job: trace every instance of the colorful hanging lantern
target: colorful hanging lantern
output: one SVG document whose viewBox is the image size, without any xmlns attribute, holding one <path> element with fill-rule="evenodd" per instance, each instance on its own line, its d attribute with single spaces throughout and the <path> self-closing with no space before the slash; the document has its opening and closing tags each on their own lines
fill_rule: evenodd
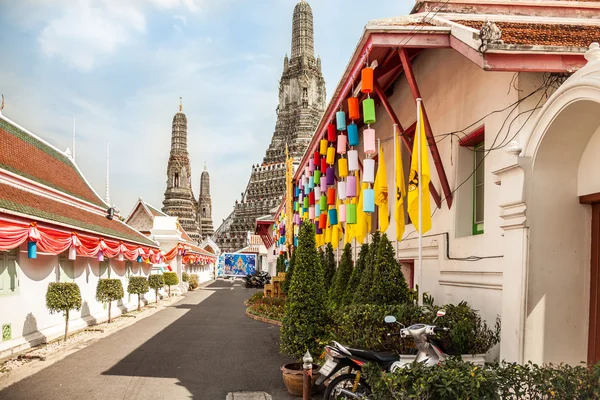
<svg viewBox="0 0 600 400">
<path fill-rule="evenodd" d="M 345 158 L 339 158 L 338 161 L 338 173 L 340 177 L 344 177 L 348 176 L 348 160 Z"/>
<path fill-rule="evenodd" d="M 335 142 L 337 134 L 336 127 L 334 124 L 330 123 L 329 125 L 328 123 L 327 134 L 327 140 L 330 142 Z"/>
<path fill-rule="evenodd" d="M 319 201 L 321 197 L 321 188 L 318 186 L 317 185 L 314 189 L 314 193 L 315 201 Z"/>
<path fill-rule="evenodd" d="M 120 261 L 124 261 L 124 254 L 121 252 L 120 251 L 117 257 L 117 260 Z"/>
<path fill-rule="evenodd" d="M 337 147 L 337 153 L 340 154 L 345 154 L 347 150 L 347 136 L 345 135 L 340 135 L 338 136 Z"/>
<path fill-rule="evenodd" d="M 322 213 L 320 216 L 319 221 L 319 228 L 321 229 L 325 229 L 327 225 L 327 215 L 326 213 Z"/>
<path fill-rule="evenodd" d="M 335 148 L 333 147 L 329 147 L 327 151 L 326 161 L 328 165 L 333 165 L 333 164 L 335 160 Z"/>
<path fill-rule="evenodd" d="M 309 218 L 310 220 L 314 220 L 315 218 L 315 208 L 314 206 L 310 206 L 309 209 Z"/>
<path fill-rule="evenodd" d="M 320 209 L 322 212 L 326 210 L 327 208 L 327 196 L 323 195 L 322 195 L 320 199 L 320 204 L 319 202 L 320 208 Z"/>
<path fill-rule="evenodd" d="M 321 165 L 320 170 L 322 174 L 323 175 L 327 168 L 327 161 L 326 157 L 322 157 L 321 160 Z"/>
<path fill-rule="evenodd" d="M 36 259 L 37 257 L 37 242 L 33 241 L 29 241 L 27 242 L 28 254 L 28 258 L 32 259 Z"/>
<path fill-rule="evenodd" d="M 356 124 L 352 123 L 352 124 L 348 125 L 347 129 L 348 133 L 348 145 L 352 147 L 354 146 L 358 146 L 359 142 L 358 127 Z"/>
<path fill-rule="evenodd" d="M 370 124 L 374 124 L 376 121 L 375 109 L 374 100 L 370 98 L 368 98 L 363 101 L 363 113 L 364 123 L 368 125 Z"/>
<path fill-rule="evenodd" d="M 374 183 L 375 175 L 375 161 L 372 159 L 364 159 L 363 162 L 363 182 L 370 183 Z"/>
<path fill-rule="evenodd" d="M 76 247 L 74 246 L 70 246 L 72 247 L 69 247 L 68 259 L 71 260 L 75 260 L 76 258 Z"/>
<path fill-rule="evenodd" d="M 357 220 L 356 204 L 351 203 L 346 205 L 346 223 L 349 224 L 356 224 Z"/>
<path fill-rule="evenodd" d="M 142 263 L 143 259 L 142 261 L 142 256 L 140 255 L 139 254 L 136 260 L 138 263 Z"/>
<path fill-rule="evenodd" d="M 363 189 L 362 194 L 364 196 L 363 203 L 363 211 L 367 213 L 372 213 L 375 211 L 374 194 L 374 190 L 372 189 Z"/>
<path fill-rule="evenodd" d="M 336 114 L 336 121 L 337 129 L 338 131 L 342 131 L 346 129 L 346 116 L 344 111 L 338 111 Z"/>
<path fill-rule="evenodd" d="M 97 257 L 98 261 L 103 262 L 104 260 L 104 255 L 102 250 L 99 250 L 97 254 Z"/>
<path fill-rule="evenodd" d="M 320 235 L 323 234 L 323 228 L 320 227 L 320 221 L 316 221 L 315 224 L 315 231 L 316 235 Z"/>
<path fill-rule="evenodd" d="M 324 176 L 322 176 L 320 180 L 320 188 L 322 193 L 324 193 L 327 189 L 327 182 L 326 175 Z"/>
<path fill-rule="evenodd" d="M 339 222 L 342 223 L 346 222 L 346 205 L 342 203 L 338 207 L 339 210 L 338 211 Z"/>
<path fill-rule="evenodd" d="M 297 248 L 298 246 L 298 238 L 296 235 L 294 238 L 294 247 Z"/>
<path fill-rule="evenodd" d="M 309 194 L 311 189 L 310 188 L 308 184 L 308 181 L 307 183 L 304 187 L 304 195 L 308 195 Z"/>
<path fill-rule="evenodd" d="M 294 201 L 293 206 L 294 211 L 296 211 L 297 212 L 299 208 L 299 205 L 297 201 Z"/>
<path fill-rule="evenodd" d="M 333 167 L 329 167 L 327 168 L 326 177 L 326 184 L 329 186 L 333 185 L 335 182 L 335 171 Z"/>
<path fill-rule="evenodd" d="M 347 196 L 346 191 L 346 182 L 342 181 L 340 181 L 337 186 L 338 188 L 338 195 L 340 200 L 345 200 Z"/>
<path fill-rule="evenodd" d="M 313 162 L 315 166 L 316 167 L 320 166 L 320 162 L 321 156 L 319 152 L 317 151 L 315 151 L 313 155 Z"/>
<path fill-rule="evenodd" d="M 308 196 L 309 200 L 309 206 L 313 206 L 315 203 L 315 195 L 314 191 L 311 191 Z"/>
<path fill-rule="evenodd" d="M 314 171 L 314 183 L 315 185 L 319 185 L 320 184 L 321 172 L 321 171 L 317 169 L 317 170 Z"/>
<path fill-rule="evenodd" d="M 314 207 L 315 209 L 315 219 L 318 219 L 320 217 L 321 213 L 320 204 Z"/>
<path fill-rule="evenodd" d="M 295 197 L 297 198 L 299 196 L 300 192 L 300 190 L 298 186 L 296 186 L 295 189 Z"/>
<path fill-rule="evenodd" d="M 304 178 L 307 178 L 311 173 L 310 168 L 309 166 L 305 166 L 304 171 Z"/>
<path fill-rule="evenodd" d="M 353 121 L 357 120 L 360 118 L 359 107 L 359 99 L 356 97 L 350 97 L 348 100 L 348 107 L 349 119 Z"/>
<path fill-rule="evenodd" d="M 309 199 L 308 197 L 304 197 L 303 202 L 303 208 L 307 209 L 309 206 Z"/>
<path fill-rule="evenodd" d="M 308 186 L 309 190 L 312 190 L 314 188 L 315 184 L 314 180 L 314 176 L 311 175 L 309 178 L 309 181 Z"/>
<path fill-rule="evenodd" d="M 326 139 L 322 139 L 321 141 L 320 139 L 320 154 L 321 156 L 325 156 L 327 152 L 328 145 L 328 141 Z"/>
<path fill-rule="evenodd" d="M 314 159 L 309 159 L 309 172 L 312 173 L 314 172 L 315 168 Z"/>
<path fill-rule="evenodd" d="M 329 221 L 331 223 L 329 224 L 333 226 L 338 224 L 338 219 L 337 210 L 334 208 L 333 208 L 328 211 L 329 217 Z"/>
<path fill-rule="evenodd" d="M 347 154 L 348 160 L 348 165 L 349 171 L 355 171 L 359 170 L 358 153 L 356 150 L 349 150 Z"/>
<path fill-rule="evenodd" d="M 362 69 L 361 78 L 361 92 L 367 94 L 371 93 L 373 92 L 374 82 L 374 70 L 371 68 L 367 68 Z"/>
<path fill-rule="evenodd" d="M 327 205 L 335 205 L 336 201 L 336 191 L 334 187 L 329 187 L 327 193 Z"/>
<path fill-rule="evenodd" d="M 356 197 L 356 178 L 354 175 L 350 175 L 347 177 L 346 184 L 346 195 L 348 198 L 352 198 Z"/>
<path fill-rule="evenodd" d="M 367 128 L 369 129 L 364 129 L 363 134 L 363 140 L 364 150 L 365 154 L 375 154 L 376 152 L 375 135 L 375 130 L 373 129 Z"/>
</svg>

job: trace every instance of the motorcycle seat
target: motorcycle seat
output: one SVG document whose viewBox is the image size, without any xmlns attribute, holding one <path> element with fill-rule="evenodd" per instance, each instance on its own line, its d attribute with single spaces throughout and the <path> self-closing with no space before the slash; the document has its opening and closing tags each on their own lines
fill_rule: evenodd
<svg viewBox="0 0 600 400">
<path fill-rule="evenodd" d="M 378 352 L 366 350 L 347 348 L 350 353 L 356 356 L 365 360 L 372 361 L 383 364 L 386 364 L 398 360 L 399 358 L 397 354 L 393 352 Z"/>
</svg>

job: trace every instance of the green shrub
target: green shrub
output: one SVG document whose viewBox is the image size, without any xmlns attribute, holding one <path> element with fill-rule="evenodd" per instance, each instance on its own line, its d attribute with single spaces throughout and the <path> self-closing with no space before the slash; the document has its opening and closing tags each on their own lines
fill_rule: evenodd
<svg viewBox="0 0 600 400">
<path fill-rule="evenodd" d="M 331 304 L 334 308 L 336 308 L 342 305 L 345 297 L 348 283 L 353 271 L 352 251 L 352 247 L 350 243 L 347 243 L 344 249 L 342 257 L 338 269 L 335 273 L 333 284 L 329 292 L 329 296 Z"/>
<path fill-rule="evenodd" d="M 103 303 L 108 303 L 108 323 L 111 323 L 111 306 L 112 302 L 122 299 L 124 295 L 123 285 L 119 279 L 100 279 L 97 284 L 96 297 L 96 301 Z"/>
<path fill-rule="evenodd" d="M 369 245 L 365 242 L 361 247 L 358 257 L 348 283 L 344 296 L 343 305 L 349 305 L 354 302 L 355 294 L 357 290 L 360 283 L 361 277 L 365 269 L 366 264 L 366 260 L 368 253 L 369 249 Z"/>
<path fill-rule="evenodd" d="M 451 358 L 437 366 L 427 367 L 419 362 L 397 370 L 393 373 L 382 373 L 376 365 L 368 365 L 363 369 L 373 392 L 371 398 L 375 400 L 409 399 L 434 399 L 438 400 L 471 399 L 500 399 L 504 400 L 537 399 L 541 400 L 550 399 L 600 399 L 600 363 L 590 368 L 585 366 L 551 365 L 540 366 L 530 363 L 523 365 L 513 363 L 491 364 L 479 367 L 458 358 Z"/>
<path fill-rule="evenodd" d="M 199 278 L 197 274 L 190 274 L 189 277 L 188 286 L 189 284 L 189 290 L 195 290 L 199 285 Z"/>
<path fill-rule="evenodd" d="M 334 281 L 334 277 L 336 273 L 336 265 L 334 253 L 332 244 L 330 243 L 326 246 L 323 258 L 324 279 L 325 291 L 329 291 Z"/>
<path fill-rule="evenodd" d="M 373 234 L 371 244 L 369 244 L 368 253 L 365 262 L 364 270 L 360 279 L 360 282 L 356 291 L 354 299 L 354 303 L 359 304 L 369 304 L 373 302 L 371 296 L 371 290 L 373 282 L 374 272 L 374 267 L 378 243 L 381 237 L 378 231 Z"/>
<path fill-rule="evenodd" d="M 170 298 L 171 296 L 171 286 L 179 284 L 179 280 L 177 275 L 176 272 L 167 272 L 163 273 L 164 284 L 168 286 L 168 294 Z"/>
<path fill-rule="evenodd" d="M 135 276 L 130 278 L 128 283 L 127 292 L 131 294 L 138 294 L 138 312 L 141 308 L 141 295 L 147 293 L 149 289 L 149 284 L 147 278 L 142 276 Z"/>
<path fill-rule="evenodd" d="M 266 318 L 278 321 L 282 321 L 284 313 L 285 307 L 285 300 L 280 298 L 261 298 L 261 300 L 255 302 L 248 307 L 248 312 L 254 315 L 260 316 Z"/>
<path fill-rule="evenodd" d="M 52 282 L 48 285 L 48 289 L 46 295 L 46 306 L 50 313 L 62 312 L 65 317 L 65 330 L 64 339 L 66 342 L 68 335 L 68 328 L 69 314 L 70 310 L 80 310 L 82 302 L 80 290 L 77 284 L 70 282 L 66 283 L 62 282 Z"/>
<path fill-rule="evenodd" d="M 153 274 L 148 277 L 148 279 L 150 288 L 154 290 L 155 292 L 155 299 L 156 303 L 158 303 L 159 295 L 158 291 L 163 287 L 165 283 L 164 282 L 163 275 L 161 274 Z"/>
<path fill-rule="evenodd" d="M 189 276 L 187 272 L 182 272 L 182 281 L 184 282 L 188 282 L 189 278 Z"/>
<path fill-rule="evenodd" d="M 262 301 L 264 297 L 264 293 L 262 292 L 256 292 L 246 301 L 246 305 L 250 305 L 255 304 Z"/>
<path fill-rule="evenodd" d="M 286 263 L 287 257 L 286 253 L 285 253 L 278 255 L 276 267 L 276 272 L 277 274 L 281 272 L 286 272 Z"/>
<path fill-rule="evenodd" d="M 322 350 L 320 342 L 327 332 L 326 328 L 328 321 L 328 311 L 326 305 L 326 294 L 323 279 L 323 271 L 315 245 L 315 226 L 310 223 L 305 223 L 300 227 L 299 239 L 293 275 L 286 303 L 282 326 L 280 347 L 282 352 L 296 359 L 300 360 L 307 350 L 314 356 L 318 356 Z"/>
<path fill-rule="evenodd" d="M 370 301 L 375 304 L 388 305 L 392 305 L 407 302 L 409 298 L 409 290 L 407 285 L 400 265 L 395 256 L 395 251 L 385 232 L 377 243 L 374 261 L 373 275 L 371 287 Z"/>
<path fill-rule="evenodd" d="M 282 286 L 283 293 L 287 295 L 291 282 L 291 280 L 293 275 L 295 260 L 296 256 L 295 258 L 296 251 L 293 251 L 289 261 L 288 270 L 286 274 L 285 279 Z"/>
</svg>

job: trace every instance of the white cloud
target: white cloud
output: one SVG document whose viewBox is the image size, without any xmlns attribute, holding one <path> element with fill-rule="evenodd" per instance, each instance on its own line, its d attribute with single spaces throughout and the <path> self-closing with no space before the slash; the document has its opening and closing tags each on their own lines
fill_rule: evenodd
<svg viewBox="0 0 600 400">
<path fill-rule="evenodd" d="M 173 18 L 177 20 L 181 21 L 181 22 L 184 26 L 187 25 L 187 18 L 185 16 L 179 15 L 174 15 Z"/>
</svg>

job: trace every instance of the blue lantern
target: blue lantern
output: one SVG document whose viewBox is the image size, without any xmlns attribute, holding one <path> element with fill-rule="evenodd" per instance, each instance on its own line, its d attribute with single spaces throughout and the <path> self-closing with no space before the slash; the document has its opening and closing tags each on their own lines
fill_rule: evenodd
<svg viewBox="0 0 600 400">
<path fill-rule="evenodd" d="M 28 258 L 35 259 L 37 258 L 37 243 L 33 241 L 28 241 L 27 245 L 28 247 Z"/>
</svg>

